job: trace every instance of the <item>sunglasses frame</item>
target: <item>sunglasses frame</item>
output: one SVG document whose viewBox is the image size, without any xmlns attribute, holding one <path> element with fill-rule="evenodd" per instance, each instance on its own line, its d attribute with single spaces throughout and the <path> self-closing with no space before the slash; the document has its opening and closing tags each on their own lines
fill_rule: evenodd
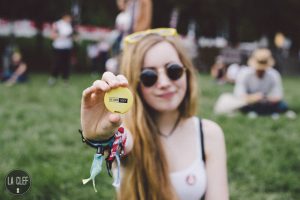
<svg viewBox="0 0 300 200">
<path fill-rule="evenodd" d="M 161 36 L 167 37 L 168 36 L 177 36 L 178 34 L 176 30 L 177 29 L 171 28 L 158 28 L 154 29 L 149 29 L 145 31 L 136 32 L 129 35 L 124 38 L 125 45 L 126 44 L 133 44 L 139 41 L 144 37 L 147 35 L 152 34 L 157 34 Z"/>
<path fill-rule="evenodd" d="M 178 64 L 170 63 L 171 64 L 167 64 L 164 68 L 165 68 L 165 72 L 170 81 L 175 81 L 181 78 L 184 73 L 186 70 L 187 69 L 183 66 Z M 140 83 L 144 85 L 146 87 L 150 87 L 154 86 L 158 79 L 158 75 L 157 71 L 152 69 L 147 69 L 147 68 L 143 70 L 142 71 L 140 75 Z M 149 84 L 151 85 L 145 84 L 145 80 L 144 82 L 142 76 L 144 71 L 152 71 L 156 76 L 154 81 L 150 81 L 154 83 Z M 175 66 L 173 65 L 180 66 L 177 68 L 180 68 L 182 70 L 180 75 L 175 77 L 176 78 L 172 78 L 171 73 L 171 72 L 167 70 L 170 70 L 172 66 Z"/>
</svg>

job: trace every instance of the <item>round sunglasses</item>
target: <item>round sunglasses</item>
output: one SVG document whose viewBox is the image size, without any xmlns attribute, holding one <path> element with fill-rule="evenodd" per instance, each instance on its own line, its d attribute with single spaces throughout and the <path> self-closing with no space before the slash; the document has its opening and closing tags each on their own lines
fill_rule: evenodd
<svg viewBox="0 0 300 200">
<path fill-rule="evenodd" d="M 140 80 L 145 87 L 149 87 L 153 86 L 156 82 L 158 78 L 158 76 L 157 71 L 156 71 L 152 69 L 143 69 L 140 75 Z M 183 74 L 186 69 L 182 66 L 178 64 L 168 64 L 166 67 L 166 73 L 169 79 L 173 81 L 178 80 Z"/>
</svg>

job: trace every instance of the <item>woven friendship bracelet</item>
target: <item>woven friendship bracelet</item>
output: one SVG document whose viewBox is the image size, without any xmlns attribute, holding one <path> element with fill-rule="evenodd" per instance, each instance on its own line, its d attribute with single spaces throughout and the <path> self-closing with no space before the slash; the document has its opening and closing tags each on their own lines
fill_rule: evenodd
<svg viewBox="0 0 300 200">
<path fill-rule="evenodd" d="M 84 179 L 82 180 L 83 184 L 85 184 L 91 180 L 93 181 L 93 186 L 96 193 L 97 191 L 95 185 L 95 177 L 101 172 L 104 153 L 104 151 L 108 151 L 108 154 L 106 158 L 105 157 L 107 171 L 110 176 L 112 176 L 111 171 L 112 164 L 115 159 L 117 162 L 117 176 L 113 182 L 113 186 L 118 187 L 120 184 L 120 157 L 124 155 L 125 155 L 125 145 L 127 140 L 127 136 L 124 131 L 124 127 L 119 127 L 118 130 L 113 136 L 106 140 L 98 141 L 93 140 L 89 140 L 83 137 L 82 130 L 79 130 L 79 134 L 80 133 L 82 138 L 82 142 L 83 142 L 92 147 L 97 149 L 96 154 L 94 154 L 94 157 L 90 171 L 90 176 L 88 179 Z"/>
</svg>

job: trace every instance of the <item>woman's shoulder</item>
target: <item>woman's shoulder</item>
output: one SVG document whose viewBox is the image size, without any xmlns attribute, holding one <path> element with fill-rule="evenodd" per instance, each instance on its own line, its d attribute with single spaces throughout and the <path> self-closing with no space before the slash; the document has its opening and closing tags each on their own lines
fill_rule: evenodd
<svg viewBox="0 0 300 200">
<path fill-rule="evenodd" d="M 207 157 L 207 158 L 211 159 L 212 158 L 218 158 L 218 155 L 223 155 L 225 151 L 225 140 L 222 128 L 215 122 L 207 119 L 203 119 L 202 121 L 203 125 L 204 143 L 205 153 Z"/>
<path fill-rule="evenodd" d="M 214 143 L 223 142 L 224 138 L 224 136 L 222 128 L 215 122 L 211 120 L 207 119 L 202 119 L 202 124 L 203 132 L 205 140 L 205 142 Z"/>
</svg>

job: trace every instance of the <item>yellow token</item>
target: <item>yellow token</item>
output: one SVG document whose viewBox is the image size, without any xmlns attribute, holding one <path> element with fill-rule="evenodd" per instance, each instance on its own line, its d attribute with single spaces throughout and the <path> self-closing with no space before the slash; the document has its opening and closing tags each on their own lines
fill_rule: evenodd
<svg viewBox="0 0 300 200">
<path fill-rule="evenodd" d="M 124 114 L 123 113 L 129 112 L 128 111 L 131 107 L 133 103 L 133 96 L 131 92 L 128 88 L 124 87 L 119 87 L 114 89 L 113 89 L 108 92 L 106 92 L 104 97 L 104 101 L 106 108 L 111 112 Z"/>
</svg>

